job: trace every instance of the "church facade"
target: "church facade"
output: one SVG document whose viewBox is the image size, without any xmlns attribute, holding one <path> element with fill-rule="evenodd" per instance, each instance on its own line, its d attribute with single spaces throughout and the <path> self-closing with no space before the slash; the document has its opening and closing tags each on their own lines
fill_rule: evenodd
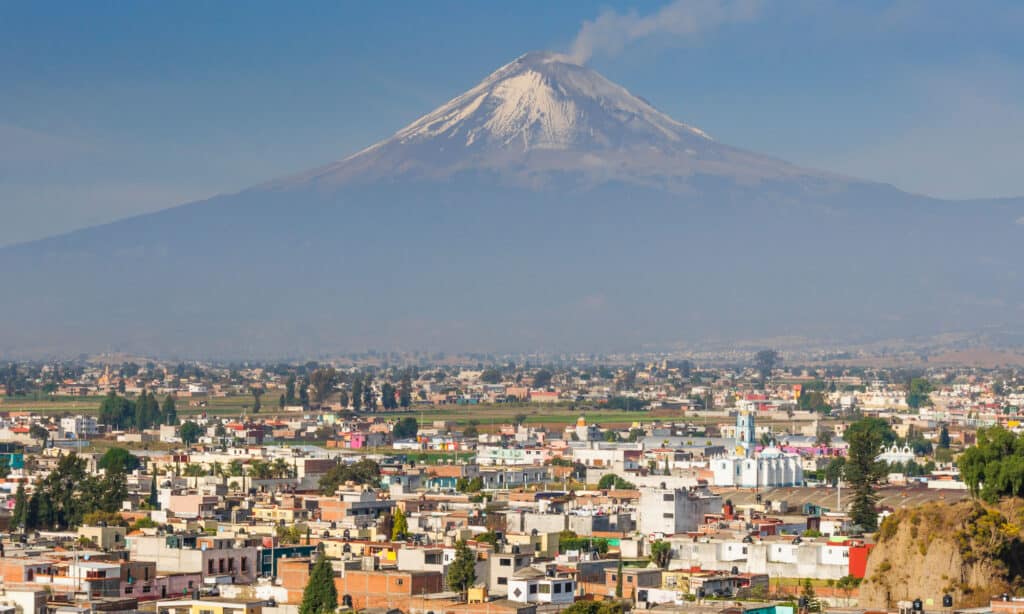
<svg viewBox="0 0 1024 614">
<path fill-rule="evenodd" d="M 757 453 L 755 437 L 755 415 L 748 411 L 738 411 L 736 421 L 735 451 L 728 456 L 710 460 L 710 466 L 716 486 L 731 486 L 743 488 L 770 488 L 803 485 L 803 471 L 800 457 L 796 454 L 785 453 L 774 447 L 767 447 Z"/>
</svg>

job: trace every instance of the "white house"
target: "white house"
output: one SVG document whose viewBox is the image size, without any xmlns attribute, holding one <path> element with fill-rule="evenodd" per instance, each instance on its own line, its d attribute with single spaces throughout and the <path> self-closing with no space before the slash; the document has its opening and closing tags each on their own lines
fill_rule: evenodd
<svg viewBox="0 0 1024 614">
<path fill-rule="evenodd" d="M 515 572 L 508 582 L 508 599 L 517 602 L 567 605 L 574 603 L 576 586 L 575 581 L 569 578 L 548 576 L 542 572 L 532 567 L 528 567 Z"/>
</svg>

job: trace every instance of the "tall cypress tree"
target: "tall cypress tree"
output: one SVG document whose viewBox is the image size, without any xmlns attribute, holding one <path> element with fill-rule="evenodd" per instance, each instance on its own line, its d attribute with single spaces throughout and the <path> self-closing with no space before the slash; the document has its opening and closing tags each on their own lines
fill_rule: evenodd
<svg viewBox="0 0 1024 614">
<path fill-rule="evenodd" d="M 408 534 L 408 523 L 405 514 L 401 508 L 396 508 L 393 517 L 393 524 L 391 538 L 394 541 L 404 540 Z"/>
<path fill-rule="evenodd" d="M 160 507 L 156 484 L 157 480 L 157 475 L 154 474 L 151 481 L 151 485 L 149 497 L 149 504 L 151 508 L 156 510 L 160 509 Z"/>
<path fill-rule="evenodd" d="M 299 610 L 299 614 L 325 614 L 334 612 L 338 605 L 337 591 L 334 582 L 333 568 L 327 558 L 321 554 L 312 568 L 307 585 L 304 590 L 303 597 Z"/>
<path fill-rule="evenodd" d="M 476 580 L 475 568 L 476 556 L 463 539 L 456 544 L 455 560 L 449 565 L 447 576 L 447 582 L 450 590 L 460 592 L 464 597 L 469 588 L 473 586 Z"/>
<path fill-rule="evenodd" d="M 25 489 L 24 482 L 19 482 L 15 498 L 15 504 L 12 515 L 12 525 L 15 527 L 21 527 L 25 528 L 26 518 L 28 510 L 28 498 Z"/>
<path fill-rule="evenodd" d="M 178 419 L 176 409 L 176 403 L 174 397 L 169 394 L 165 398 L 163 403 L 161 419 L 162 424 L 167 425 L 178 425 Z"/>
</svg>

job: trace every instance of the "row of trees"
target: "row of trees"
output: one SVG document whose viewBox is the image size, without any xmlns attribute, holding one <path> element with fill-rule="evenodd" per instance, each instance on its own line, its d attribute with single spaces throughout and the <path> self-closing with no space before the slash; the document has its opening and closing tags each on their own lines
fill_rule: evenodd
<svg viewBox="0 0 1024 614">
<path fill-rule="evenodd" d="M 161 425 L 176 425 L 178 421 L 175 399 L 168 394 L 161 405 L 153 394 L 143 390 L 137 399 L 133 400 L 120 396 L 114 392 L 110 392 L 102 401 L 99 410 L 98 419 L 102 424 L 119 429 L 146 429 Z"/>
<path fill-rule="evenodd" d="M 379 405 L 386 410 L 410 407 L 412 400 L 412 374 L 410 370 L 403 371 L 397 388 L 391 381 L 381 382 L 379 398 L 373 383 L 373 374 L 359 372 L 350 374 L 341 373 L 332 367 L 314 369 L 307 379 L 297 379 L 293 373 L 286 381 L 286 390 L 279 400 L 279 406 L 300 404 L 305 407 L 324 404 L 340 385 L 338 393 L 340 405 L 344 408 L 352 406 L 355 411 L 375 411 Z"/>
<path fill-rule="evenodd" d="M 380 479 L 380 466 L 374 461 L 366 457 L 354 463 L 340 463 L 332 468 L 320 478 L 319 485 L 322 493 L 330 495 L 337 491 L 338 487 L 349 481 L 359 485 L 365 485 L 378 486 Z"/>
<path fill-rule="evenodd" d="M 98 512 L 114 513 L 119 510 L 127 494 L 125 474 L 115 468 L 107 470 L 102 478 L 87 473 L 85 460 L 73 453 L 62 457 L 53 471 L 39 483 L 30 498 L 27 494 L 23 483 L 19 485 L 15 497 L 15 504 L 12 514 L 12 525 L 29 530 L 43 529 L 50 530 L 64 530 L 80 526 L 87 514 Z"/>
</svg>

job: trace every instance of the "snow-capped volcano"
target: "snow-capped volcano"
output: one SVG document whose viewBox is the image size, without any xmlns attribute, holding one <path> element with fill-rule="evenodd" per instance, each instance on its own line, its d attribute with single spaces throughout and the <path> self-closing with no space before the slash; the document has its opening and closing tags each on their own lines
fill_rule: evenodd
<svg viewBox="0 0 1024 614">
<path fill-rule="evenodd" d="M 477 86 L 398 132 L 393 139 L 408 144 L 439 138 L 468 147 L 529 149 L 619 149 L 638 145 L 672 147 L 709 138 L 703 132 L 674 120 L 595 72 L 567 61 L 560 55 L 543 52 L 534 52 L 522 56 L 493 73 Z"/>
<path fill-rule="evenodd" d="M 540 176 L 561 171 L 573 172 L 574 180 L 621 180 L 670 186 L 683 184 L 694 175 L 728 176 L 740 182 L 810 173 L 787 163 L 720 144 L 699 129 L 676 120 L 591 69 L 572 62 L 563 55 L 547 52 L 530 52 L 499 68 L 476 86 L 405 127 L 390 138 L 335 163 L 284 182 L 319 181 L 327 184 L 398 176 L 441 177 L 469 170 L 483 170 L 533 182 Z"/>
</svg>

